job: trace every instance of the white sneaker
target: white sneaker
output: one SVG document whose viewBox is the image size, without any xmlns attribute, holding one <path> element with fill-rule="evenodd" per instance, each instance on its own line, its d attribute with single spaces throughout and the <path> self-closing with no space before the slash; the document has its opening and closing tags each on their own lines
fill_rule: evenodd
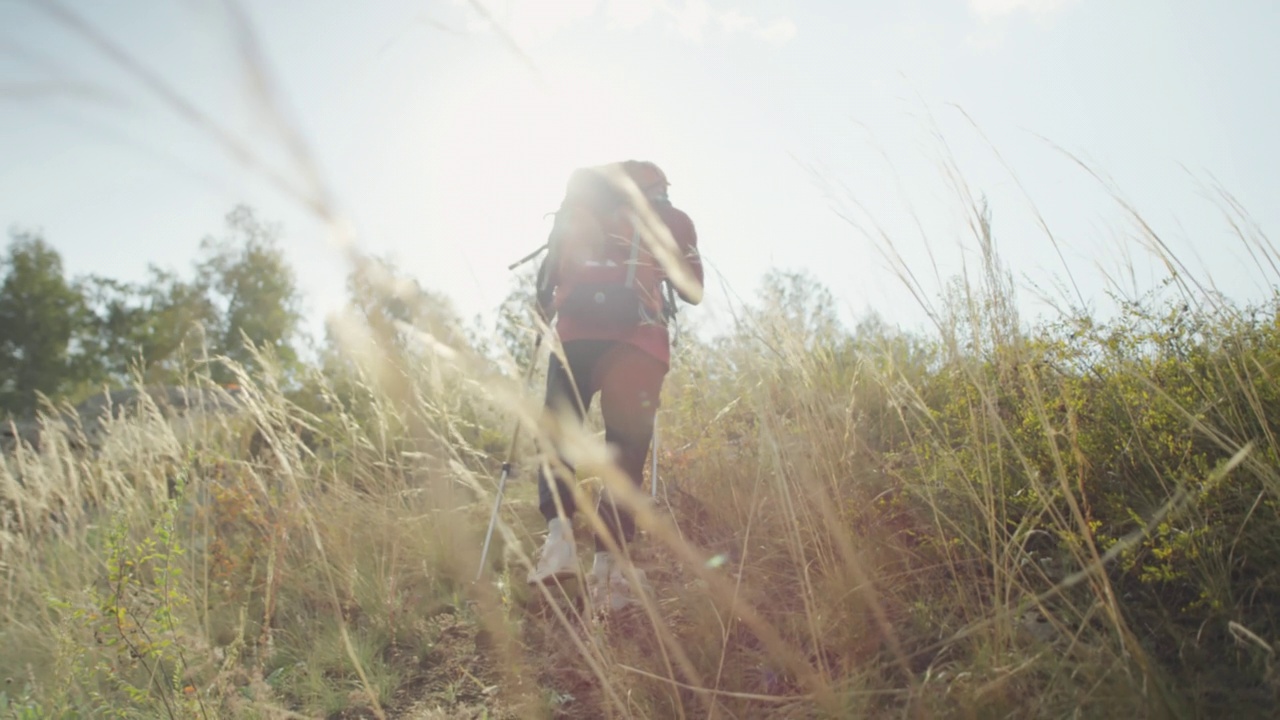
<svg viewBox="0 0 1280 720">
<path fill-rule="evenodd" d="M 592 604 L 597 608 L 614 612 L 640 604 L 636 593 L 621 566 L 614 562 L 608 552 L 597 552 L 595 558 L 592 570 L 587 579 Z M 651 593 L 651 587 L 642 569 L 634 568 L 644 593 Z"/>
<path fill-rule="evenodd" d="M 576 548 L 571 528 L 565 520 L 554 518 L 548 522 L 548 534 L 539 554 L 537 565 L 528 577 L 527 582 L 532 585 L 562 581 L 575 577 L 577 573 Z"/>
</svg>

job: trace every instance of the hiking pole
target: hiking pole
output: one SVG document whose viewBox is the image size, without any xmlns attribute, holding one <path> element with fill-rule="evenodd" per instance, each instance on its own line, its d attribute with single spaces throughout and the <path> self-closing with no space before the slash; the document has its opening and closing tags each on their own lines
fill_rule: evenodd
<svg viewBox="0 0 1280 720">
<path fill-rule="evenodd" d="M 514 457 L 523 423 L 517 420 L 502 468 L 494 504 L 486 533 L 479 565 L 475 581 L 479 581 L 483 575 L 492 537 L 499 513 L 506 484 L 511 474 Z M 537 365 L 537 359 L 543 338 L 543 334 L 540 330 L 536 338 L 532 356 L 525 371 L 523 386 L 527 386 Z"/>
<path fill-rule="evenodd" d="M 518 267 L 537 258 L 540 254 L 549 249 L 549 243 L 541 246 L 526 256 L 508 266 L 508 270 L 514 270 Z"/>
<path fill-rule="evenodd" d="M 652 461 L 651 472 L 651 498 L 656 502 L 658 482 L 658 452 L 659 448 L 658 443 L 659 439 L 658 418 L 657 412 L 655 412 L 653 423 Z"/>
<path fill-rule="evenodd" d="M 673 286 L 668 280 L 663 280 L 663 288 L 665 292 L 664 301 L 664 314 L 667 325 L 675 329 L 671 343 L 671 348 L 674 352 L 679 340 L 679 326 L 676 322 L 677 308 Z M 651 476 L 651 498 L 656 502 L 658 482 L 658 461 L 659 439 L 658 414 L 660 407 L 654 410 L 653 428 Z"/>
</svg>

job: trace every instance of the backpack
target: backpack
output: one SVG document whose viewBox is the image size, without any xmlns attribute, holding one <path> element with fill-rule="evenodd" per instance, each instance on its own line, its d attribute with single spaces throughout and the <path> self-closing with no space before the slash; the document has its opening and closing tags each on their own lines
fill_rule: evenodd
<svg viewBox="0 0 1280 720">
<path fill-rule="evenodd" d="M 647 248 L 632 218 L 632 211 L 626 193 L 610 179 L 610 168 L 584 168 L 575 171 L 570 178 L 548 240 L 548 255 L 539 276 L 539 292 L 549 310 L 582 326 L 615 329 L 623 329 L 643 324 L 666 324 L 674 310 L 665 273 Z M 547 287 L 554 278 L 555 288 Z"/>
</svg>

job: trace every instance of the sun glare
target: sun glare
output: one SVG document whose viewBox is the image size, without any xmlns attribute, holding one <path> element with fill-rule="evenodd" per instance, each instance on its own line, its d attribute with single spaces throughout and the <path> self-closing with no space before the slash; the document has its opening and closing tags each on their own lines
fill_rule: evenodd
<svg viewBox="0 0 1280 720">
<path fill-rule="evenodd" d="M 496 171 L 517 167 L 524 178 L 528 172 L 549 172 L 559 179 L 574 167 L 632 156 L 651 131 L 645 128 L 640 116 L 643 100 L 624 88 L 611 86 L 592 73 L 582 69 L 561 68 L 543 72 L 541 83 L 522 68 L 507 68 L 469 87 L 464 95 L 447 111 L 452 127 L 449 135 L 457 141 L 458 159 L 464 161 L 463 172 L 471 168 L 487 179 Z"/>
<path fill-rule="evenodd" d="M 545 231 L 544 214 L 555 209 L 570 172 L 577 167 L 640 156 L 655 146 L 656 126 L 650 122 L 644 96 L 604 81 L 601 68 L 539 65 L 541 81 L 523 66 L 508 62 L 501 67 L 473 77 L 440 111 L 442 122 L 431 142 L 438 154 L 431 160 L 448 184 L 448 202 L 437 209 L 448 225 L 466 229 L 468 246 L 501 255 L 520 254 Z"/>
</svg>

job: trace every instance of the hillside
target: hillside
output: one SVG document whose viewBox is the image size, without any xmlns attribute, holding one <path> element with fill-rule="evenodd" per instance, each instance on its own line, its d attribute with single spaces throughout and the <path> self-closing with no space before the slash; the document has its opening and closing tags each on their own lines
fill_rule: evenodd
<svg viewBox="0 0 1280 720">
<path fill-rule="evenodd" d="M 24 443 L 5 454 L 0 476 L 2 600 L 0 717 L 521 717 L 672 717 L 1263 717 L 1278 699 L 1275 640 L 1280 634 L 1276 417 L 1280 417 L 1280 301 L 1244 309 L 1167 288 L 1105 321 L 1081 313 L 1033 326 L 1012 315 L 1008 282 L 994 270 L 941 305 L 936 335 L 910 335 L 870 319 L 847 331 L 832 321 L 823 290 L 792 276 L 792 293 L 765 293 L 730 336 L 682 341 L 662 399 L 658 503 L 644 499 L 634 560 L 654 582 L 646 608 L 603 618 L 587 614 L 575 583 L 551 594 L 532 593 L 522 581 L 542 527 L 533 505 L 536 447 L 523 441 L 498 543 L 483 581 L 474 582 L 482 536 L 510 428 L 539 408 L 539 381 L 522 389 L 514 369 L 459 345 L 447 354 L 388 340 L 348 365 L 306 369 L 296 387 L 282 389 L 270 376 L 239 374 L 236 403 L 181 428 L 152 411 L 105 423 L 94 447 L 79 447 L 51 420 L 36 450 Z M 579 468 L 584 493 L 616 478 L 616 469 L 600 464 Z M 223 397 L 218 385 L 196 374 L 187 391 L 194 397 Z M 590 524 L 580 518 L 577 537 L 586 557 Z"/>
</svg>

